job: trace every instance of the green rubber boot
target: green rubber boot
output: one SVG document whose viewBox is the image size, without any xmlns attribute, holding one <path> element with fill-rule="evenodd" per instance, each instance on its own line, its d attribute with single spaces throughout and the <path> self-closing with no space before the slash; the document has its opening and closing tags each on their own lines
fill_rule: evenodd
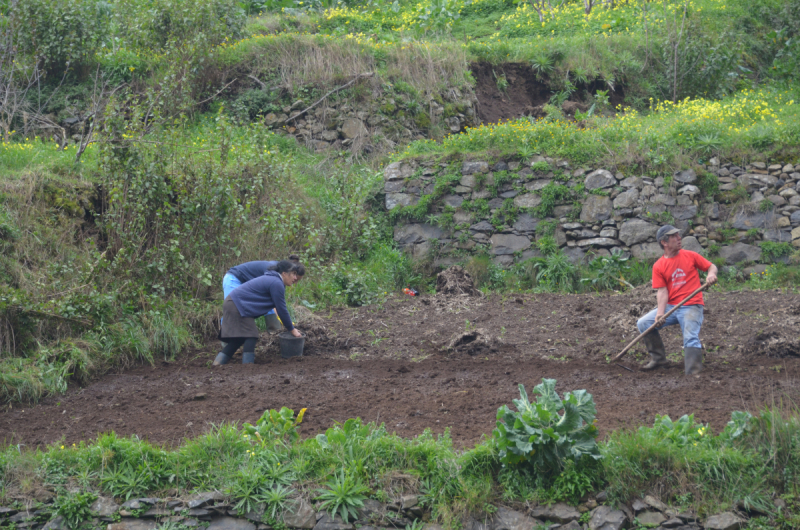
<svg viewBox="0 0 800 530">
<path fill-rule="evenodd" d="M 692 348 L 685 348 L 684 354 L 685 360 L 685 375 L 693 375 L 697 374 L 702 370 L 703 362 L 703 348 L 690 347 Z"/>
<path fill-rule="evenodd" d="M 658 331 L 653 331 L 644 337 L 643 341 L 652 359 L 641 369 L 647 371 L 653 370 L 660 367 L 667 366 L 669 363 L 666 358 L 666 351 L 662 340 Z"/>
</svg>

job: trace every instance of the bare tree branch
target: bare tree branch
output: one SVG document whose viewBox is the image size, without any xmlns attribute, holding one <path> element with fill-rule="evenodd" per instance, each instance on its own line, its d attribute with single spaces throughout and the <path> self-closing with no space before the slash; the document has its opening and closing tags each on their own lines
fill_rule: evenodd
<svg viewBox="0 0 800 530">
<path fill-rule="evenodd" d="M 216 97 L 232 84 L 238 80 L 235 78 L 216 93 L 210 97 L 206 99 L 196 103 L 195 105 L 200 105 L 212 100 Z"/>
<path fill-rule="evenodd" d="M 117 91 L 127 84 L 125 83 L 121 84 L 109 91 L 108 84 L 106 80 L 100 76 L 100 69 L 99 64 L 94 79 L 93 89 L 91 97 L 92 104 L 90 108 L 90 112 L 84 117 L 82 121 L 84 125 L 81 129 L 81 136 L 75 159 L 75 163 L 79 162 L 82 155 L 86 149 L 93 141 L 95 128 L 99 120 L 99 116 L 104 112 L 107 102 Z M 89 119 L 88 130 L 85 123 Z"/>
<path fill-rule="evenodd" d="M 334 93 L 344 89 L 351 85 L 361 78 L 365 78 L 372 77 L 375 73 L 369 72 L 367 73 L 359 74 L 355 76 L 352 80 L 345 84 L 330 91 L 324 95 L 317 101 L 302 111 L 287 119 L 286 122 L 287 123 L 303 115 L 310 110 L 323 101 L 329 96 Z"/>
</svg>

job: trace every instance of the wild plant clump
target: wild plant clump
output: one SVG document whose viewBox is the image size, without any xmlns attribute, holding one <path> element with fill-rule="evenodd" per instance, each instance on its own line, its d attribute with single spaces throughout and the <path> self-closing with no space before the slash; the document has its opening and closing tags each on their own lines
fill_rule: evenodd
<svg viewBox="0 0 800 530">
<path fill-rule="evenodd" d="M 497 411 L 497 427 L 493 432 L 493 439 L 499 452 L 500 461 L 507 465 L 524 465 L 532 467 L 535 472 L 547 474 L 558 474 L 564 467 L 567 461 L 578 462 L 585 458 L 598 460 L 602 457 L 596 443 L 597 431 L 595 425 L 596 409 L 591 395 L 584 390 L 567 392 L 562 400 L 555 392 L 555 379 L 545 379 L 532 390 L 539 396 L 535 402 L 530 401 L 523 385 L 519 385 L 521 398 L 513 400 L 517 412 L 504 405 Z"/>
</svg>

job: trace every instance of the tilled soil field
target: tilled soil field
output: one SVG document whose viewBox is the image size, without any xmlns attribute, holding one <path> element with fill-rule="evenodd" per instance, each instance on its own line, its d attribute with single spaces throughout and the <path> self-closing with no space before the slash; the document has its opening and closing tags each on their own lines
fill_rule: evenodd
<svg viewBox="0 0 800 530">
<path fill-rule="evenodd" d="M 176 360 L 107 375 L 83 388 L 73 387 L 66 395 L 47 398 L 36 406 L 6 405 L 0 413 L 0 442 L 33 446 L 61 441 L 72 444 L 112 430 L 121 435 L 137 435 L 153 442 L 174 445 L 224 422 L 255 422 L 267 408 L 308 408 L 301 432 L 308 437 L 351 417 L 386 423 L 387 429 L 409 438 L 428 428 L 439 434 L 449 427 L 456 445 L 469 446 L 493 430 L 497 408 L 517 397 L 519 382 L 529 389 L 544 377 L 557 379 L 559 392 L 585 388 L 595 396 L 601 435 L 618 428 L 651 425 L 656 414 L 669 414 L 673 419 L 689 413 L 720 431 L 737 408 L 754 410 L 763 405 L 800 396 L 800 296 L 776 291 L 707 293 L 705 319 L 701 337 L 707 350 L 705 370 L 697 376 L 683 375 L 680 329 L 674 326 L 661 332 L 673 365 L 651 373 L 638 370 L 645 357 L 641 344 L 617 364 L 608 361 L 636 335 L 635 320 L 656 305 L 653 290 L 642 288 L 620 295 L 585 295 L 527 294 L 484 297 L 464 294 L 411 297 L 396 295 L 380 305 L 353 309 L 341 309 L 324 316 L 307 316 L 298 326 L 309 334 L 303 358 L 280 359 L 276 337 L 263 334 L 257 349 L 256 365 L 242 366 L 238 354 L 228 366 L 209 368 L 219 343 L 186 352 Z"/>
</svg>

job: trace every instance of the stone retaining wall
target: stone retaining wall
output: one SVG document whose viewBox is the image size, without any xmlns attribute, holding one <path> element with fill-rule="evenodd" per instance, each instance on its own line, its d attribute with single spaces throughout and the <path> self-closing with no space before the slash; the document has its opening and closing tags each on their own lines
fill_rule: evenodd
<svg viewBox="0 0 800 530">
<path fill-rule="evenodd" d="M 529 504 L 523 513 L 500 505 L 492 515 L 468 518 L 463 525 L 464 530 L 532 530 L 545 527 L 551 530 L 619 530 L 631 527 L 634 521 L 657 530 L 732 530 L 745 527 L 748 521 L 735 513 L 725 512 L 702 519 L 692 512 L 669 507 L 650 495 L 636 500 L 630 505 L 608 506 L 605 492 L 589 495 L 578 507 L 560 503 L 549 505 Z M 120 505 L 111 497 L 99 497 L 90 508 L 95 517 L 87 522 L 92 529 L 104 527 L 108 530 L 154 530 L 168 523 L 174 528 L 201 528 L 209 530 L 272 530 L 272 526 L 265 521 L 263 505 L 241 517 L 234 511 L 228 498 L 218 492 L 196 493 L 186 498 L 133 498 Z M 368 498 L 354 520 L 345 522 L 338 516 L 332 518 L 325 511 L 317 511 L 311 503 L 302 499 L 289 499 L 286 510 L 279 518 L 284 528 L 303 530 L 386 530 L 407 528 L 418 521 L 424 530 L 443 530 L 442 526 L 428 522 L 431 514 L 424 510 L 417 495 L 408 493 L 385 504 Z M 34 510 L 0 507 L 0 527 L 31 530 L 67 530 L 66 519 L 54 513 L 53 504 L 45 503 Z"/>
<path fill-rule="evenodd" d="M 663 254 L 654 236 L 659 226 L 668 222 L 683 231 L 683 248 L 707 254 L 713 249 L 729 265 L 762 261 L 760 241 L 787 242 L 800 249 L 800 164 L 770 164 L 755 162 L 742 167 L 712 159 L 708 164 L 654 178 L 626 174 L 596 167 L 573 167 L 567 162 L 539 156 L 526 162 L 510 159 L 465 161 L 445 163 L 427 159 L 412 159 L 391 163 L 384 171 L 385 208 L 389 211 L 399 207 L 412 208 L 424 197 L 431 194 L 435 199 L 425 222 L 401 221 L 394 228 L 394 239 L 416 257 L 434 251 L 438 265 L 446 266 L 480 250 L 491 254 L 496 264 L 504 266 L 540 255 L 535 243 L 541 234 L 537 229 L 543 220 L 556 223 L 555 240 L 574 263 L 617 251 L 643 259 L 655 258 Z M 555 186 L 564 186 L 573 197 L 556 205 L 544 220 L 537 217 L 543 194 Z M 484 206 L 476 210 L 477 202 Z"/>
</svg>

